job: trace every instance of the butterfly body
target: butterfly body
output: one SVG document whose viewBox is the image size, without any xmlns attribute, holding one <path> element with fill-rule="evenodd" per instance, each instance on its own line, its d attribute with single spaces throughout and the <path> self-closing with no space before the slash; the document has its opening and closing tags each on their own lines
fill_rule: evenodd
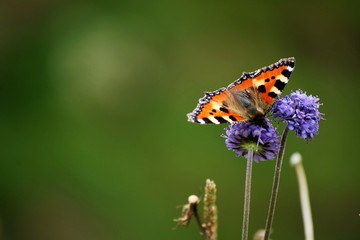
<svg viewBox="0 0 360 240">
<path fill-rule="evenodd" d="M 270 110 L 273 104 L 279 96 L 287 83 L 296 63 L 294 58 L 285 58 L 273 64 L 250 73 L 244 72 L 241 77 L 227 87 L 219 89 L 213 92 L 206 92 L 204 97 L 200 99 L 198 104 L 194 111 L 188 114 L 188 121 L 201 124 L 214 124 L 229 123 L 245 121 L 261 121 Z"/>
</svg>

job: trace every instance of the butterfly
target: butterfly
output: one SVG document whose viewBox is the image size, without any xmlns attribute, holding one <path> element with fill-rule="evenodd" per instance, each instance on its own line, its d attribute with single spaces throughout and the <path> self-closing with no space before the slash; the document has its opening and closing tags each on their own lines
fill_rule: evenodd
<svg viewBox="0 0 360 240">
<path fill-rule="evenodd" d="M 295 67 L 295 57 L 281 59 L 275 63 L 257 70 L 249 73 L 243 72 L 240 78 L 225 88 L 221 88 L 212 92 L 205 92 L 204 97 L 200 98 L 197 106 L 191 113 L 187 114 L 188 120 L 190 122 L 202 124 L 213 124 L 230 123 L 248 121 L 262 121 L 267 113 L 271 110 L 273 104 L 278 99 L 289 79 Z"/>
</svg>

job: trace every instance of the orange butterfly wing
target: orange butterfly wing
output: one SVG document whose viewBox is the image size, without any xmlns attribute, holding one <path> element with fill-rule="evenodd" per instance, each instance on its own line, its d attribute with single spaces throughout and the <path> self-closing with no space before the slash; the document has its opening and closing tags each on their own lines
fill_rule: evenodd
<svg viewBox="0 0 360 240">
<path fill-rule="evenodd" d="M 204 97 L 200 99 L 198 104 L 194 111 L 188 114 L 188 121 L 203 124 L 211 124 L 229 123 L 250 120 L 249 117 L 243 116 L 239 113 L 240 111 L 234 111 L 231 107 L 227 106 L 227 102 L 236 103 L 236 101 L 231 101 L 234 96 L 232 93 L 243 92 L 247 90 L 252 89 L 260 93 L 263 102 L 269 106 L 278 98 L 288 81 L 291 74 L 294 69 L 295 62 L 295 58 L 289 58 L 285 59 L 282 59 L 272 65 L 262 68 L 251 73 L 243 73 L 241 77 L 226 88 L 222 88 L 213 92 L 206 92 Z"/>
<path fill-rule="evenodd" d="M 205 124 L 212 124 L 229 123 L 241 121 L 245 118 L 228 109 L 226 105 L 224 105 L 226 100 L 230 98 L 229 93 L 224 87 L 220 89 L 213 92 L 206 92 L 204 97 L 200 99 L 198 104 L 196 108 L 195 108 L 193 112 L 188 114 L 188 121 L 196 123 Z"/>
</svg>

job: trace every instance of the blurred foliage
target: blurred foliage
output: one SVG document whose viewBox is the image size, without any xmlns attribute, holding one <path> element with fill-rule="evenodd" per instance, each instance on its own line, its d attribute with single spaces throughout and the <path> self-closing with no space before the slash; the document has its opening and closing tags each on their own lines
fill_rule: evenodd
<svg viewBox="0 0 360 240">
<path fill-rule="evenodd" d="M 357 148 L 359 128 L 358 89 L 357 69 L 360 63 L 360 20 L 358 1 L 329 1 L 325 3 L 310 1 L 226 1 L 70 1 L 20 0 L 0 2 L 0 126 L 1 130 L 0 201 L 1 239 L 195 239 L 198 235 L 196 225 L 174 231 L 172 219 L 180 214 L 175 206 L 184 202 L 189 194 L 201 194 L 201 188 L 206 178 L 214 179 L 218 186 L 219 235 L 221 239 L 237 239 L 241 233 L 245 161 L 227 150 L 221 135 L 225 126 L 200 126 L 186 122 L 186 114 L 193 109 L 205 90 L 213 90 L 227 85 L 241 75 L 242 71 L 251 71 L 274 62 L 281 58 L 293 56 L 297 59 L 296 69 L 283 94 L 300 88 L 321 98 L 326 120 L 321 122 L 319 135 L 308 144 L 290 133 L 285 156 L 287 160 L 294 150 L 302 153 L 309 183 L 316 239 L 354 239 L 359 236 L 360 165 Z M 273 239 L 303 239 L 303 231 L 295 172 L 285 162 L 283 170 L 273 234 Z M 268 161 L 254 165 L 250 226 L 251 234 L 264 227 L 271 187 L 274 162 Z"/>
</svg>

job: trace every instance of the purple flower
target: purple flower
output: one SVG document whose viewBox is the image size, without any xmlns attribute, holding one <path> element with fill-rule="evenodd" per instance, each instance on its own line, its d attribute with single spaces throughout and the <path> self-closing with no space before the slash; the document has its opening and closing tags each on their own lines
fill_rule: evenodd
<svg viewBox="0 0 360 240">
<path fill-rule="evenodd" d="M 226 128 L 225 142 L 229 150 L 233 150 L 237 156 L 243 156 L 247 158 L 248 151 L 251 147 L 254 151 L 254 161 L 257 162 L 264 160 L 269 160 L 273 159 L 276 155 L 279 148 L 279 144 L 278 135 L 276 129 L 272 125 L 268 119 L 265 119 L 263 124 L 259 125 L 253 122 L 241 122 L 233 124 L 227 130 Z"/>
<path fill-rule="evenodd" d="M 322 118 L 322 115 L 319 111 L 320 104 L 319 103 L 319 98 L 311 95 L 309 96 L 301 90 L 297 90 L 296 92 L 292 92 L 290 96 L 286 96 L 276 102 L 273 108 L 273 116 L 280 118 L 280 121 L 284 121 L 287 123 L 289 130 L 294 130 L 296 135 L 302 138 L 307 140 L 312 139 L 317 135 L 319 128 L 319 122 Z"/>
</svg>

